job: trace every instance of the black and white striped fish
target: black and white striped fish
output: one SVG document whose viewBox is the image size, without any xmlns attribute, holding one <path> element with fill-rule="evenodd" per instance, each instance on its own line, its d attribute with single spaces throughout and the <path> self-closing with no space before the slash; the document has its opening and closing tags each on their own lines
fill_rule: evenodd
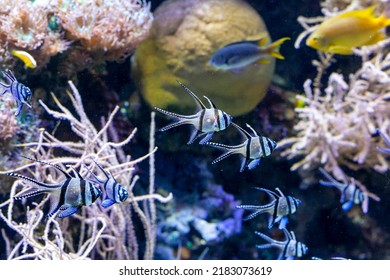
<svg viewBox="0 0 390 280">
<path fill-rule="evenodd" d="M 106 208 L 114 204 L 115 203 L 120 203 L 124 201 L 128 198 L 128 193 L 126 189 L 120 184 L 117 181 L 112 175 L 109 171 L 106 170 L 100 165 L 95 161 L 94 162 L 98 167 L 104 174 L 106 178 L 104 179 L 101 178 L 95 175 L 92 171 L 87 168 L 90 173 L 91 173 L 98 184 L 102 185 L 105 192 L 105 197 L 102 203 L 102 207 Z"/>
<path fill-rule="evenodd" d="M 254 212 L 243 219 L 244 220 L 248 220 L 253 218 L 260 214 L 265 213 L 269 213 L 269 218 L 268 227 L 271 228 L 276 223 L 280 222 L 279 229 L 285 228 L 288 221 L 287 216 L 296 212 L 297 209 L 301 202 L 300 200 L 293 197 L 284 195 L 279 188 L 275 188 L 278 193 L 262 188 L 255 188 L 259 190 L 266 192 L 272 199 L 271 203 L 264 205 L 238 205 L 237 208 L 239 208 L 253 211 Z"/>
<path fill-rule="evenodd" d="M 182 83 L 178 82 L 194 99 L 201 108 L 196 114 L 192 115 L 182 115 L 174 113 L 155 107 L 156 110 L 162 113 L 167 115 L 178 119 L 179 120 L 166 126 L 160 129 L 160 131 L 165 131 L 174 127 L 185 124 L 189 124 L 194 127 L 190 138 L 187 144 L 193 143 L 197 138 L 205 136 L 199 143 L 204 144 L 209 141 L 215 132 L 221 131 L 227 128 L 231 123 L 232 117 L 224 111 L 217 109 L 210 99 L 205 96 L 203 97 L 210 103 L 210 108 L 207 108 L 199 98 L 190 90 L 185 86 Z"/>
<path fill-rule="evenodd" d="M 328 173 L 324 169 L 320 167 L 319 170 L 328 181 L 320 180 L 320 184 L 327 187 L 334 187 L 338 189 L 341 193 L 340 203 L 342 204 L 342 210 L 346 211 L 350 210 L 353 204 L 361 205 L 363 212 L 366 213 L 368 212 L 368 207 L 369 197 L 377 201 L 380 201 L 380 198 L 374 194 L 371 193 L 366 190 L 361 189 L 357 186 L 354 178 L 346 178 L 344 183 L 339 182 L 335 179 Z"/>
<path fill-rule="evenodd" d="M 11 71 L 7 69 L 6 71 L 1 71 L 2 75 L 9 80 L 10 84 L 8 85 L 1 82 L 0 83 L 0 84 L 3 88 L 2 96 L 3 95 L 7 92 L 11 92 L 13 96 L 17 106 L 18 106 L 15 116 L 18 116 L 20 113 L 24 104 L 30 108 L 31 108 L 31 106 L 28 102 L 30 101 L 32 94 L 31 90 L 28 87 L 21 83 L 17 81 L 15 77 Z"/>
<path fill-rule="evenodd" d="M 101 195 L 102 191 L 91 182 L 83 179 L 79 173 L 72 167 L 73 177 L 68 173 L 57 165 L 29 158 L 28 159 L 44 164 L 49 165 L 55 168 L 65 175 L 65 179 L 58 183 L 50 184 L 37 181 L 34 179 L 15 173 L 7 173 L 7 175 L 27 181 L 35 185 L 35 186 L 31 188 L 19 195 L 13 198 L 18 200 L 46 193 L 50 194 L 50 208 L 48 217 L 52 216 L 59 210 L 58 218 L 64 218 L 73 214 L 83 206 L 89 206 Z"/>
<path fill-rule="evenodd" d="M 257 166 L 260 162 L 261 158 L 269 156 L 273 152 L 277 145 L 277 143 L 269 138 L 263 136 L 259 136 L 257 133 L 250 125 L 246 124 L 248 128 L 253 132 L 253 136 L 249 133 L 236 124 L 232 123 L 245 137 L 246 139 L 243 143 L 235 146 L 230 146 L 218 143 L 208 142 L 205 144 L 224 150 L 228 151 L 217 158 L 212 162 L 214 164 L 222 160 L 231 155 L 235 154 L 239 154 L 242 156 L 240 172 L 241 172 L 247 167 L 250 171 Z"/>
<path fill-rule="evenodd" d="M 278 257 L 279 260 L 284 259 L 290 260 L 296 258 L 304 256 L 308 252 L 308 247 L 304 243 L 297 241 L 294 232 L 292 231 L 289 232 L 287 229 L 282 229 L 286 237 L 286 241 L 279 241 L 275 240 L 260 232 L 254 232 L 259 236 L 269 243 L 267 244 L 259 245 L 255 246 L 260 249 L 266 249 L 274 247 L 279 249 L 280 253 Z"/>
</svg>

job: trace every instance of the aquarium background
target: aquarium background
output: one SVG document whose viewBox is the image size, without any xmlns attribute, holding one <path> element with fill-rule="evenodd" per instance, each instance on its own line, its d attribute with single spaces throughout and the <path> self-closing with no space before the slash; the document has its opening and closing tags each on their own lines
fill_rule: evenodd
<svg viewBox="0 0 390 280">
<path fill-rule="evenodd" d="M 104 56 L 72 35 L 74 47 L 44 59 L 38 48 L 22 47 L 37 57 L 38 62 L 46 65 L 35 69 L 26 69 L 20 60 L 3 55 L 0 70 L 11 69 L 19 80 L 33 90 L 32 109 L 24 107 L 21 116 L 17 117 L 17 133 L 2 142 L 0 210 L 2 214 L 0 221 L 0 258 L 42 259 L 46 258 L 137 259 L 277 259 L 279 252 L 278 248 L 260 249 L 255 246 L 268 243 L 254 233 L 261 232 L 278 241 L 285 241 L 285 236 L 276 224 L 269 230 L 267 214 L 261 214 L 248 221 L 242 219 L 251 212 L 235 207 L 242 204 L 264 205 L 270 202 L 270 197 L 255 188 L 281 189 L 284 194 L 298 198 L 302 202 L 297 211 L 288 218 L 287 230 L 294 232 L 297 239 L 308 247 L 307 254 L 297 259 L 327 259 L 336 258 L 359 259 L 386 259 L 390 257 L 389 229 L 390 223 L 386 216 L 389 210 L 389 191 L 388 154 L 382 153 L 384 169 L 375 169 L 370 162 L 355 163 L 346 150 L 341 149 L 338 164 L 347 175 L 363 183 L 370 192 L 380 197 L 380 201 L 369 199 L 368 213 L 364 214 L 359 204 L 355 205 L 348 211 L 344 211 L 340 202 L 340 191 L 320 185 L 319 180 L 324 179 L 317 168 L 324 165 L 319 158 L 309 161 L 305 168 L 290 169 L 294 164 L 306 156 L 301 154 L 289 157 L 284 152 L 289 146 L 278 147 L 270 156 L 263 158 L 256 168 L 240 172 L 240 156 L 233 155 L 217 163 L 211 162 L 223 152 L 212 147 L 195 143 L 187 145 L 191 126 L 181 126 L 164 132 L 158 130 L 172 120 L 156 111 L 155 117 L 155 135 L 150 136 L 152 107 L 144 98 L 141 90 L 145 80 L 136 73 L 132 61 L 146 36 L 134 44 L 130 54 L 123 53 L 124 58 Z M 43 128 L 64 142 L 75 141 L 71 122 L 54 116 L 42 107 L 38 100 L 42 100 L 50 108 L 58 108 L 49 92 L 54 92 L 62 105 L 77 117 L 77 111 L 65 92 L 69 89 L 68 80 L 72 81 L 80 94 L 85 113 L 93 126 L 100 129 L 116 105 L 120 108 L 111 122 L 115 133 L 108 134 L 108 141 L 118 142 L 127 137 L 136 128 L 136 133 L 129 142 L 112 152 L 114 158 L 123 153 L 133 160 L 149 154 L 152 137 L 157 150 L 153 155 L 154 164 L 149 157 L 133 164 L 130 173 L 121 172 L 121 160 L 116 165 L 100 157 L 99 162 L 106 168 L 113 167 L 112 172 L 122 185 L 129 187 L 134 177 L 139 176 L 132 191 L 134 198 L 151 194 L 151 183 L 155 193 L 167 198 L 171 192 L 173 198 L 162 203 L 157 199 L 151 205 L 151 199 L 129 200 L 105 210 L 98 205 L 77 212 L 78 217 L 58 218 L 48 227 L 48 221 L 36 214 L 28 214 L 36 207 L 46 214 L 48 206 L 41 202 L 45 196 L 13 203 L 12 222 L 7 219 L 13 180 L 4 174 L 30 164 L 20 156 L 38 157 L 56 164 L 74 164 L 85 177 L 89 175 L 80 162 L 89 160 L 85 152 L 76 160 L 69 162 L 69 158 L 78 158 L 68 149 L 42 147 L 47 153 L 34 153 L 34 146 L 23 147 L 22 143 L 36 143 L 39 138 L 39 128 Z M 323 16 L 322 9 L 342 10 L 355 3 L 357 9 L 380 3 L 382 1 L 294 1 L 282 0 L 278 1 L 245 1 L 262 17 L 272 41 L 284 37 L 292 37 L 280 48 L 285 60 L 275 60 L 275 69 L 264 98 L 249 112 L 233 117 L 233 121 L 243 127 L 248 123 L 259 133 L 278 142 L 296 135 L 294 127 L 299 121 L 296 95 L 305 95 L 304 81 L 317 79 L 319 68 L 313 65 L 313 60 L 319 60 L 320 53 L 302 43 L 297 50 L 293 44 L 304 29 L 296 19 L 301 16 L 308 18 Z M 331 73 L 341 74 L 347 84 L 362 67 L 362 62 L 374 57 L 389 64 L 388 44 L 363 58 L 357 55 L 334 55 L 320 78 L 321 88 L 325 93 Z M 237 146 L 244 138 L 232 127 L 225 131 L 215 133 L 211 141 Z M 47 177 L 51 172 L 31 164 L 18 172 L 42 181 L 54 179 Z M 379 133 L 368 133 L 371 154 L 379 147 L 386 148 L 386 143 Z M 389 94 L 389 66 L 383 66 L 381 70 L 383 89 L 376 85 L 368 88 Z M 198 93 L 196 84 L 184 83 L 200 97 L 208 96 L 207 83 L 201 86 L 207 90 Z M 100 227 L 100 222 L 91 222 L 101 214 L 103 219 L 111 220 L 101 232 L 93 230 Z M 0 101 L 2 113 L 15 108 L 11 101 L 6 104 L 4 94 Z M 81 240 L 89 243 L 88 235 L 98 244 L 88 250 L 82 250 Z M 23 237 L 19 223 L 31 228 L 31 239 Z M 150 2 L 150 12 L 155 12 L 164 1 Z M 0 42 L 17 43 L 3 33 Z M 66 60 L 85 60 L 83 68 Z M 389 115 L 384 114 L 382 120 L 377 115 L 374 119 L 387 124 Z M 239 93 L 230 106 L 240 107 Z M 183 114 L 193 114 L 195 109 L 181 108 Z M 389 113 L 388 97 L 381 104 Z M 389 124 L 383 126 L 385 134 L 390 135 Z M 366 136 L 359 133 L 356 137 L 356 143 Z M 57 242 L 57 235 L 70 242 Z M 89 56 L 76 52 L 86 49 Z M 2 54 L 9 52 L 4 44 Z M 367 75 L 363 79 L 375 83 Z M 126 249 L 119 248 L 120 239 Z M 0 14 L 5 19 L 5 7 Z M 119 0 L 116 10 L 122 7 Z M 170 76 L 170 83 L 177 82 Z M 145 215 L 141 219 L 139 210 Z"/>
</svg>

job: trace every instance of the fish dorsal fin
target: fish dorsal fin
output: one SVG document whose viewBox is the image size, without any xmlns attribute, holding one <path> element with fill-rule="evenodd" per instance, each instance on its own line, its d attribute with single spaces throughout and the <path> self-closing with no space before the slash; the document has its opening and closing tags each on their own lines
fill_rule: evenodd
<svg viewBox="0 0 390 280">
<path fill-rule="evenodd" d="M 248 139 L 250 139 L 252 136 L 245 130 L 238 125 L 233 122 L 231 124 L 237 128 L 242 135 L 243 135 Z"/>
<path fill-rule="evenodd" d="M 84 166 L 87 170 L 94 178 L 95 182 L 94 180 L 95 183 L 103 184 L 105 181 L 96 175 L 90 170 L 86 164 L 84 164 Z"/>
<path fill-rule="evenodd" d="M 194 99 L 201 107 L 203 109 L 207 109 L 205 105 L 203 103 L 191 90 L 181 83 L 182 82 L 176 81 L 194 98 Z"/>
<path fill-rule="evenodd" d="M 16 77 L 14 75 L 11 70 L 7 69 L 4 71 L 0 71 L 4 74 L 2 75 L 6 77 L 11 81 L 16 81 Z"/>
<path fill-rule="evenodd" d="M 213 102 L 206 96 L 202 96 L 207 100 L 208 100 L 209 103 L 212 108 L 217 109 L 217 108 Z"/>
<path fill-rule="evenodd" d="M 279 188 L 274 189 L 280 194 L 277 196 L 281 197 L 285 197 L 285 196 Z"/>
<path fill-rule="evenodd" d="M 107 171 L 99 164 L 94 160 L 92 159 L 98 168 L 103 172 L 107 179 L 111 179 L 109 178 L 113 176 Z"/>
<path fill-rule="evenodd" d="M 267 193 L 271 198 L 276 199 L 278 198 L 278 195 L 272 191 L 264 188 L 260 188 L 256 187 L 257 190 L 263 191 Z"/>
<path fill-rule="evenodd" d="M 242 40 L 230 43 L 224 46 L 223 48 L 232 46 L 237 45 L 239 45 L 245 43 L 251 44 L 259 46 L 264 46 L 268 40 L 266 36 L 262 35 L 263 36 L 257 36 L 251 37 L 251 38 L 246 40 Z"/>
<path fill-rule="evenodd" d="M 355 10 L 347 12 L 341 14 L 336 16 L 335 18 L 340 18 L 357 17 L 362 18 L 375 17 L 375 9 L 376 9 L 375 5 L 373 5 L 365 9 L 359 10 Z"/>
<path fill-rule="evenodd" d="M 72 168 L 71 169 L 73 176 L 73 178 L 77 178 L 83 180 L 83 177 L 81 175 L 73 166 L 67 165 L 68 168 Z"/>
<path fill-rule="evenodd" d="M 246 126 L 253 132 L 254 136 L 259 137 L 258 133 L 248 124 L 246 122 Z"/>
<path fill-rule="evenodd" d="M 265 46 L 265 45 L 267 42 L 267 38 L 265 37 L 263 37 L 258 40 L 256 42 L 258 46 Z"/>
<path fill-rule="evenodd" d="M 36 159 L 35 159 L 25 156 L 21 156 L 32 161 L 34 161 L 42 164 L 51 166 L 56 169 L 58 170 L 65 175 L 66 178 L 70 178 L 73 177 L 59 166 L 58 165 L 46 162 Z"/>
</svg>

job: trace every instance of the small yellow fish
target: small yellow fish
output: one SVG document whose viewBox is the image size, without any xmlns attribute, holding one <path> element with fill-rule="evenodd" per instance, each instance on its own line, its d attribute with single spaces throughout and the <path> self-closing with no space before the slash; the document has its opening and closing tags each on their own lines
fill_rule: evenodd
<svg viewBox="0 0 390 280">
<path fill-rule="evenodd" d="M 375 6 L 371 6 L 371 7 L 361 10 L 352 11 L 341 14 L 324 21 L 308 38 L 306 42 L 307 45 L 315 49 L 326 52 L 345 55 L 349 55 L 353 53 L 353 48 L 363 46 L 375 44 L 385 38 L 384 28 L 390 25 L 390 19 L 385 16 L 384 14 L 378 17 L 375 17 Z"/>
<path fill-rule="evenodd" d="M 37 64 L 35 60 L 28 52 L 19 50 L 12 50 L 12 54 L 16 57 L 23 61 L 25 65 L 25 67 L 32 68 L 36 68 Z"/>
</svg>

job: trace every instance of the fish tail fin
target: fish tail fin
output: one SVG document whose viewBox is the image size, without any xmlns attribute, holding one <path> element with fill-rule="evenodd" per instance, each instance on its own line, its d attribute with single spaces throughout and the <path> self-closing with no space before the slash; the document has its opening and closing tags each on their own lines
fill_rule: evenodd
<svg viewBox="0 0 390 280">
<path fill-rule="evenodd" d="M 16 196 L 14 196 L 14 199 L 19 200 L 25 198 L 33 197 L 34 196 L 45 193 L 50 193 L 51 189 L 46 187 L 46 185 L 35 180 L 31 178 L 15 173 L 10 172 L 12 173 L 7 173 L 6 175 L 18 178 L 22 180 L 27 181 L 36 185 L 36 186 L 31 188 Z"/>
<path fill-rule="evenodd" d="M 284 37 L 274 42 L 268 47 L 269 49 L 269 54 L 274 57 L 280 59 L 284 59 L 284 56 L 280 53 L 279 49 L 280 49 L 281 44 L 287 40 L 290 40 L 290 37 Z"/>
<path fill-rule="evenodd" d="M 27 198 L 35 196 L 42 194 L 49 193 L 48 190 L 41 189 L 37 187 L 34 187 L 26 191 L 19 195 L 15 196 L 14 197 L 15 200 L 20 200 L 24 198 Z"/>
<path fill-rule="evenodd" d="M 233 154 L 234 154 L 234 151 L 230 151 L 232 150 L 228 151 L 215 159 L 212 162 L 212 164 L 214 164 L 224 159 Z"/>
<path fill-rule="evenodd" d="M 34 184 L 39 187 L 50 189 L 54 187 L 53 186 L 37 181 L 36 180 L 29 177 L 18 174 L 16 173 L 10 172 L 5 174 L 8 176 L 9 176 L 21 179 L 22 180 L 27 181 Z"/>
<path fill-rule="evenodd" d="M 238 153 L 237 151 L 237 147 L 233 146 L 230 146 L 218 143 L 211 142 L 207 142 L 206 145 L 212 146 L 222 150 L 225 150 L 226 152 L 212 161 L 212 164 L 214 164 L 220 161 L 233 154 Z"/>
<path fill-rule="evenodd" d="M 182 120 L 180 121 L 174 122 L 163 127 L 158 130 L 161 131 L 165 131 L 178 126 L 185 124 L 189 123 L 188 122 L 184 120 Z"/>
</svg>

